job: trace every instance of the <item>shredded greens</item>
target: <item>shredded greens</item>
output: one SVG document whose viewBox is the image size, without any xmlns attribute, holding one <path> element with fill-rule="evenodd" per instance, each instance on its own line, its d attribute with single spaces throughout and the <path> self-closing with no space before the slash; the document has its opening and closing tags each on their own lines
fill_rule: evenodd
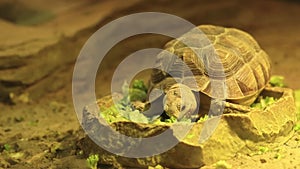
<svg viewBox="0 0 300 169">
<path fill-rule="evenodd" d="M 264 97 L 260 96 L 258 99 L 258 101 L 252 104 L 251 107 L 256 108 L 263 109 L 272 104 L 277 100 L 273 97 L 268 96 Z"/>
<path fill-rule="evenodd" d="M 87 161 L 87 164 L 90 169 L 97 169 L 97 167 L 99 159 L 99 155 L 97 154 L 93 154 L 89 156 L 86 161 Z"/>
<path fill-rule="evenodd" d="M 122 90 L 123 97 L 120 102 L 108 108 L 102 108 L 100 115 L 102 117 L 108 122 L 125 121 L 127 120 L 140 123 L 151 123 L 155 124 L 164 123 L 173 123 L 178 122 L 177 118 L 167 116 L 164 112 L 162 115 L 153 117 L 148 117 L 138 110 L 133 106 L 132 102 L 138 101 L 145 102 L 147 98 L 147 90 L 148 90 L 146 86 L 142 80 L 134 80 L 131 86 L 126 82 L 123 83 Z M 276 98 L 268 96 L 260 96 L 255 103 L 250 106 L 253 108 L 265 109 L 268 106 L 272 104 L 276 101 Z M 272 76 L 269 83 L 273 86 L 283 87 L 286 86 L 283 81 L 284 81 L 284 77 L 280 76 Z M 299 112 L 300 112 L 300 90 L 295 90 L 295 96 L 296 104 Z M 202 117 L 196 122 L 203 122 L 210 118 L 206 115 Z M 182 119 L 181 122 L 191 122 L 191 119 Z M 300 113 L 298 113 L 298 119 L 300 119 Z"/>
<path fill-rule="evenodd" d="M 122 103 L 118 103 L 108 108 L 103 111 L 101 111 L 100 116 L 102 117 L 108 122 L 113 123 L 111 122 L 122 121 L 130 121 L 142 123 L 148 123 L 149 121 L 149 119 L 138 110 L 135 109 L 131 106 L 133 105 L 123 105 Z"/>
<path fill-rule="evenodd" d="M 271 77 L 269 82 L 272 86 L 281 87 L 285 87 L 286 86 L 284 82 L 284 77 L 282 76 L 275 75 Z"/>
<path fill-rule="evenodd" d="M 137 89 L 138 89 L 147 93 L 147 89 L 148 90 L 146 86 L 142 80 L 134 80 L 132 87 L 132 88 Z"/>
<path fill-rule="evenodd" d="M 166 113 L 152 117 L 148 117 L 146 116 L 141 112 L 133 106 L 132 102 L 138 101 L 145 102 L 147 97 L 147 88 L 142 80 L 135 80 L 131 86 L 129 88 L 129 84 L 125 81 L 122 87 L 122 91 L 123 97 L 119 102 L 108 108 L 100 108 L 101 112 L 99 113 L 101 117 L 105 119 L 108 123 L 111 123 L 119 121 L 130 121 L 138 123 L 150 123 L 154 124 L 169 123 L 174 123 L 178 122 L 177 118 L 173 117 L 169 117 Z M 180 122 L 191 122 L 191 120 L 189 119 L 181 119 Z"/>
<path fill-rule="evenodd" d="M 204 115 L 204 116 L 200 118 L 197 122 L 201 123 L 209 119 L 209 116 L 208 115 Z"/>
</svg>

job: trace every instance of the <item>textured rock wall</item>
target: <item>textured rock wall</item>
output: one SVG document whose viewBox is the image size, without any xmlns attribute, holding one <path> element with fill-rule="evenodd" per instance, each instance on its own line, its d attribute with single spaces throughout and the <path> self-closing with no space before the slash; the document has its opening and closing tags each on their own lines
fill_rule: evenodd
<svg viewBox="0 0 300 169">
<path fill-rule="evenodd" d="M 1 29 L 0 40 L 0 100 L 16 99 L 22 93 L 27 93 L 31 99 L 37 98 L 46 92 L 54 91 L 65 85 L 64 83 L 71 83 L 71 77 L 66 75 L 66 69 L 71 67 L 84 43 L 87 39 L 96 29 L 100 22 L 104 20 L 113 13 L 137 2 L 133 0 L 125 4 L 117 0 L 111 1 L 86 1 L 82 0 L 68 1 L 54 1 L 43 3 L 40 1 L 32 0 L 30 1 L 0 1 L 0 25 Z"/>
<path fill-rule="evenodd" d="M 297 66 L 297 62 L 300 58 L 299 51 L 300 22 L 299 17 L 300 5 L 298 1 L 273 0 L 267 1 L 246 1 L 235 0 L 225 1 L 219 0 L 212 2 L 208 0 L 198 1 L 191 0 L 185 1 L 160 0 L 146 1 L 133 0 L 124 2 L 120 0 L 107 1 L 79 0 L 70 1 L 64 0 L 56 0 L 46 3 L 38 0 L 22 1 L 16 1 L 2 0 L 0 4 L 0 26 L 1 30 L 0 39 L 0 96 L 1 100 L 27 92 L 31 98 L 36 98 L 46 92 L 55 90 L 71 82 L 72 66 L 79 51 L 87 38 L 102 25 L 118 17 L 137 12 L 154 11 L 165 12 L 177 15 L 190 21 L 196 25 L 205 24 L 213 24 L 230 27 L 236 27 L 251 33 L 270 56 L 273 63 L 273 74 L 280 74 L 286 76 L 287 82 L 291 88 L 300 88 L 300 82 L 296 81 L 300 67 Z M 132 52 L 142 48 L 157 47 L 162 47 L 167 40 L 166 38 L 148 37 L 139 36 L 130 39 L 124 43 L 118 44 L 107 56 L 102 65 L 101 72 L 97 80 L 98 96 L 107 95 L 110 88 L 110 83 L 102 83 L 110 80 L 114 69 L 122 59 Z"/>
</svg>

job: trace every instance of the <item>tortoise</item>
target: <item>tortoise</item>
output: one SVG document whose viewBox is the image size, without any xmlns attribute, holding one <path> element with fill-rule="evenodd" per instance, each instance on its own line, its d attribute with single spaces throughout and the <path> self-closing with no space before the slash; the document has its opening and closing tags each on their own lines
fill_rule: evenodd
<svg viewBox="0 0 300 169">
<path fill-rule="evenodd" d="M 210 100 L 219 100 L 213 94 L 214 90 L 211 86 L 212 82 L 217 82 L 224 83 L 226 87 L 226 92 L 224 96 L 227 104 L 236 105 L 244 105 L 248 106 L 252 104 L 269 81 L 271 68 L 270 60 L 267 54 L 250 34 L 238 29 L 212 25 L 201 25 L 195 28 L 200 30 L 204 33 L 205 37 L 201 36 L 196 36 L 195 33 L 188 33 L 177 39 L 173 39 L 166 44 L 164 49 L 177 56 L 173 61 L 169 55 L 163 54 L 158 54 L 155 69 L 153 69 L 149 83 L 149 89 L 148 93 L 150 98 L 150 102 L 154 102 L 159 97 L 164 96 L 163 101 L 164 110 L 169 116 L 173 116 L 180 119 L 187 115 L 195 114 L 199 117 L 200 111 L 207 110 L 210 105 Z M 194 97 L 196 93 L 200 93 L 200 105 L 197 104 L 199 100 Z M 189 79 L 193 78 L 198 86 L 192 86 Z M 211 51 L 206 53 L 204 51 L 209 48 L 214 50 L 215 55 L 211 55 Z M 185 75 L 187 67 L 193 73 Z M 182 42 L 185 41 L 193 42 L 188 46 Z M 178 83 L 175 78 L 180 78 L 184 83 Z M 222 71 L 216 64 L 220 66 L 220 62 L 222 66 Z M 154 88 L 162 91 L 160 92 L 155 92 Z M 185 67 L 179 62 L 185 62 Z M 219 60 L 214 59 L 217 55 Z"/>
</svg>

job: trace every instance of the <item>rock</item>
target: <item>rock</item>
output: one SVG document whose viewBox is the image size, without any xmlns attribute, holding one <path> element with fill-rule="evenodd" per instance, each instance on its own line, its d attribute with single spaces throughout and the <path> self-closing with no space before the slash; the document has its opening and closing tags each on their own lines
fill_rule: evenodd
<svg viewBox="0 0 300 169">
<path fill-rule="evenodd" d="M 93 141 L 104 141 L 108 147 L 117 150 L 132 150 L 129 148 L 139 148 L 140 152 L 155 149 L 159 149 L 164 145 L 163 141 L 171 141 L 176 138 L 179 142 L 174 147 L 163 153 L 144 158 L 129 158 L 116 155 L 105 150 L 96 144 L 87 136 L 81 142 L 81 148 L 85 154 L 96 153 L 100 155 L 100 162 L 106 164 L 112 164 L 110 159 L 114 159 L 123 166 L 138 167 L 154 166 L 159 164 L 165 167 L 176 168 L 198 168 L 204 165 L 212 164 L 220 160 L 225 160 L 233 157 L 238 153 L 249 154 L 254 151 L 258 151 L 260 146 L 264 146 L 269 148 L 273 148 L 283 144 L 293 135 L 293 127 L 296 122 L 296 109 L 292 90 L 287 88 L 267 87 L 262 93 L 263 96 L 271 96 L 279 99 L 276 102 L 267 106 L 264 110 L 244 106 L 243 112 L 237 109 L 233 111 L 234 108 L 226 107 L 224 113 L 221 117 L 217 127 L 211 136 L 205 142 L 199 142 L 200 135 L 205 123 L 211 122 L 215 118 L 211 118 L 204 122 L 190 123 L 179 123 L 145 124 L 126 121 L 112 123 L 109 125 L 99 118 L 98 113 L 94 110 L 92 105 L 85 108 L 82 121 L 83 127 L 89 136 L 93 136 Z M 170 128 L 172 132 L 168 140 L 164 140 L 160 143 L 147 144 L 135 143 L 127 143 L 122 145 L 122 142 L 114 140 L 115 135 L 108 131 L 110 127 L 119 132 L 128 136 L 135 137 L 150 137 L 162 133 Z M 181 134 L 179 130 L 188 125 L 192 126 L 186 137 L 180 140 Z M 108 106 L 112 104 L 107 96 L 97 102 L 99 106 Z"/>
<path fill-rule="evenodd" d="M 275 1 L 267 2 L 263 1 L 251 2 L 246 1 L 242 2 L 234 0 L 229 2 L 218 1 L 218 5 L 209 1 L 203 1 L 199 6 L 197 1 L 179 1 L 174 2 L 170 0 L 160 1 L 155 0 L 150 3 L 135 0 L 131 0 L 124 3 L 119 0 L 108 1 L 82 0 L 75 0 L 71 2 L 66 0 L 55 0 L 50 3 L 45 3 L 41 1 L 18 1 L 2 0 L 0 3 L 0 24 L 1 30 L 0 39 L 0 100 L 10 100 L 9 94 L 19 95 L 20 92 L 26 91 L 30 86 L 29 99 L 37 98 L 49 91 L 54 91 L 71 82 L 70 78 L 66 78 L 66 75 L 58 75 L 66 73 L 65 68 L 73 68 L 70 64 L 74 63 L 79 51 L 87 38 L 101 26 L 118 17 L 138 12 L 149 11 L 156 11 L 170 13 L 184 18 L 196 25 L 207 23 L 225 26 L 231 26 L 239 28 L 251 33 L 258 41 L 271 57 L 274 64 L 274 74 L 279 74 L 285 76 L 287 81 L 291 88 L 297 88 L 298 82 L 294 80 L 298 77 L 299 68 L 293 64 L 294 59 L 286 59 L 286 56 L 295 56 L 299 53 L 298 42 L 296 38 L 299 33 L 299 24 L 297 16 L 299 9 L 297 5 L 283 1 Z M 114 59 L 116 65 L 122 60 L 121 55 L 136 51 L 135 46 L 141 46 L 141 48 L 154 47 L 161 47 L 165 44 L 162 40 L 152 39 L 146 39 L 143 37 L 133 43 L 115 51 L 111 55 L 113 59 L 108 61 L 110 64 Z M 104 91 L 109 90 L 110 84 L 100 86 Z M 109 79 L 108 75 L 104 78 L 98 80 L 101 81 Z M 109 65 L 106 72 L 110 72 L 112 69 Z M 290 9 L 287 11 L 282 12 L 282 8 Z M 264 8 L 268 8 L 269 12 L 265 12 Z M 110 77 L 113 73 L 108 73 Z M 164 38 L 165 42 L 169 40 Z M 50 77 L 50 80 L 44 80 Z M 72 72 L 67 75 L 71 76 Z"/>
<path fill-rule="evenodd" d="M 136 3 L 136 0 L 131 0 L 126 3 L 122 3 L 118 0 L 110 1 L 93 1 L 77 0 L 72 2 L 55 0 L 50 3 L 46 3 L 26 1 L 19 1 L 13 2 L 5 0 L 0 2 L 0 28 L 1 26 L 0 43 L 0 100 L 10 100 L 9 94 L 17 95 L 28 90 L 29 98 L 37 98 L 44 93 L 59 89 L 67 83 L 71 83 L 71 78 L 66 78 L 66 76 L 61 76 L 65 71 L 64 69 L 74 62 L 87 38 L 96 30 L 95 26 L 104 20 L 113 13 L 121 9 L 126 8 Z"/>
</svg>

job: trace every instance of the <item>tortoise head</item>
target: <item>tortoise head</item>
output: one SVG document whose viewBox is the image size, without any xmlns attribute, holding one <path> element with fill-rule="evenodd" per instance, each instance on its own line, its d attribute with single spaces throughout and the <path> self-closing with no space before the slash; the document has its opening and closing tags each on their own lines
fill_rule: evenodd
<svg viewBox="0 0 300 169">
<path fill-rule="evenodd" d="M 198 105 L 197 100 L 192 90 L 187 86 L 183 84 L 179 83 L 177 83 L 172 86 L 166 93 L 163 100 L 164 109 L 166 113 L 169 117 L 174 117 L 178 119 L 178 120 L 185 119 L 193 119 L 198 115 L 197 108 Z"/>
</svg>

